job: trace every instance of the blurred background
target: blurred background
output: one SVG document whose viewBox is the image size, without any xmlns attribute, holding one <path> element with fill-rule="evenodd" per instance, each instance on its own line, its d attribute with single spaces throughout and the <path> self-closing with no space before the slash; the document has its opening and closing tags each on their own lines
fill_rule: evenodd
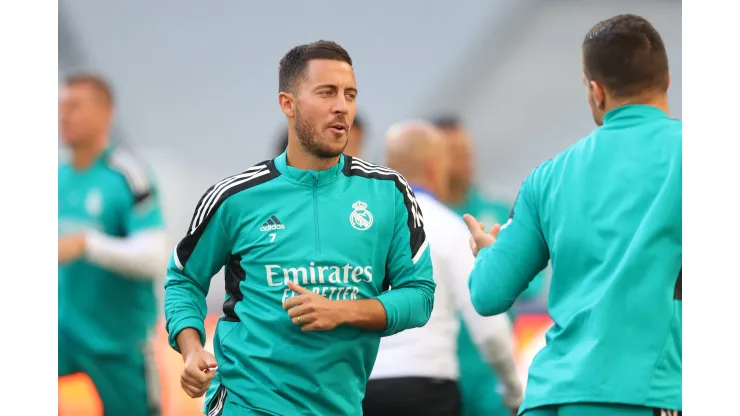
<svg viewBox="0 0 740 416">
<path fill-rule="evenodd" d="M 669 93 L 672 116 L 681 119 L 681 1 L 675 0 L 570 0 L 423 0 L 355 2 L 328 0 L 264 2 L 219 2 L 130 0 L 117 2 L 89 0 L 59 0 L 59 79 L 75 69 L 103 74 L 115 89 L 117 108 L 113 139 L 122 142 L 153 169 L 161 188 L 169 237 L 173 246 L 183 236 L 197 201 L 208 185 L 273 156 L 286 121 L 277 104 L 278 60 L 293 46 L 321 39 L 335 40 L 352 54 L 359 90 L 358 113 L 365 123 L 364 158 L 382 164 L 382 137 L 393 122 L 442 114 L 458 114 L 472 136 L 476 181 L 490 197 L 510 205 L 528 171 L 589 133 L 594 127 L 581 78 L 580 45 L 587 30 L 598 21 L 620 13 L 640 14 L 652 22 L 664 39 L 670 61 L 672 82 Z M 539 343 L 546 296 L 517 307 L 530 315 L 530 330 L 523 330 L 519 346 L 525 368 L 528 342 Z M 224 294 L 223 275 L 214 277 L 209 295 L 209 312 L 218 315 L 221 310 Z"/>
</svg>

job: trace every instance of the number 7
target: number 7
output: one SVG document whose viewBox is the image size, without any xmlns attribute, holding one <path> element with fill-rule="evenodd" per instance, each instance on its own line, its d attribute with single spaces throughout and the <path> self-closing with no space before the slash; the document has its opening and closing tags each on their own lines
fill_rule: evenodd
<svg viewBox="0 0 740 416">
<path fill-rule="evenodd" d="M 275 242 L 274 241 L 276 237 L 276 233 L 270 233 L 269 235 L 271 238 L 271 242 Z"/>
</svg>

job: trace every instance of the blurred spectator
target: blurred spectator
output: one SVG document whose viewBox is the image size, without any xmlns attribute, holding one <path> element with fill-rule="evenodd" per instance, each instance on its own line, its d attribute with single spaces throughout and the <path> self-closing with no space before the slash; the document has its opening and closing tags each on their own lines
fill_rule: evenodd
<svg viewBox="0 0 740 416">
<path fill-rule="evenodd" d="M 344 153 L 351 156 L 362 158 L 366 128 L 364 119 L 360 116 L 356 114 L 350 133 L 350 137 L 346 148 L 345 149 Z"/>
<path fill-rule="evenodd" d="M 459 370 L 456 354 L 459 314 L 469 325 L 477 346 L 491 369 L 495 369 L 507 387 L 507 404 L 511 412 L 520 405 L 523 394 L 512 351 L 513 344 L 511 324 L 506 314 L 484 318 L 474 310 L 468 288 L 468 276 L 473 268 L 474 258 L 470 253 L 468 245 L 469 232 L 459 217 L 439 200 L 448 191 L 449 156 L 446 143 L 438 129 L 426 122 L 408 122 L 390 128 L 386 141 L 387 166 L 403 175 L 411 186 L 424 216 L 425 231 L 430 245 L 436 286 L 435 301 L 431 317 L 425 326 L 382 338 L 374 368 L 367 386 L 363 409 L 366 416 L 405 415 L 417 414 L 459 416 L 461 412 L 461 400 L 458 386 Z"/>
<path fill-rule="evenodd" d="M 444 202 L 460 215 L 470 213 L 488 228 L 495 224 L 504 224 L 508 219 L 511 207 L 506 204 L 490 199 L 473 183 L 474 169 L 470 136 L 457 115 L 444 115 L 432 119 L 433 123 L 440 129 L 446 138 L 450 155 L 454 163 L 450 164 L 449 188 Z M 461 322 L 458 344 L 458 356 L 460 360 L 460 384 L 463 400 L 464 416 L 486 415 L 497 416 L 511 414 L 502 399 L 500 386 L 496 375 L 488 366 L 476 347 L 464 322 Z M 522 299 L 530 299 L 541 295 L 543 287 L 543 274 L 542 272 L 522 295 Z M 511 314 L 512 319 L 516 318 Z"/>
<path fill-rule="evenodd" d="M 128 154 L 111 145 L 109 138 L 114 109 L 114 101 L 110 86 L 98 75 L 78 74 L 66 78 L 60 97 L 59 117 L 62 142 L 70 149 L 70 161 L 60 164 L 58 176 L 58 218 L 59 306 L 58 373 L 60 377 L 82 372 L 90 377 L 101 399 L 106 415 L 140 416 L 160 413 L 159 395 L 160 391 L 149 338 L 154 329 L 157 313 L 154 283 L 165 267 L 169 253 L 156 186 L 146 169 Z"/>
</svg>

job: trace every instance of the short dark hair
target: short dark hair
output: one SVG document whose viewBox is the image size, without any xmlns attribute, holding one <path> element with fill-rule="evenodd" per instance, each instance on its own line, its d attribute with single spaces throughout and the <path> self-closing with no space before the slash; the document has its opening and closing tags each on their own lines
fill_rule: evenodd
<svg viewBox="0 0 740 416">
<path fill-rule="evenodd" d="M 458 115 L 454 114 L 441 114 L 431 118 L 430 121 L 434 126 L 440 129 L 453 129 L 462 127 L 463 124 L 461 119 Z"/>
<path fill-rule="evenodd" d="M 114 95 L 110 85 L 101 75 L 84 72 L 78 72 L 66 76 L 64 80 L 64 85 L 68 86 L 72 86 L 84 84 L 91 86 L 103 99 L 105 103 L 112 106 L 114 102 Z"/>
<path fill-rule="evenodd" d="M 347 63 L 352 67 L 352 60 L 347 51 L 338 44 L 332 41 L 321 40 L 311 43 L 297 46 L 290 50 L 281 60 L 279 66 L 279 92 L 294 92 L 299 80 L 305 73 L 308 64 L 311 60 L 324 59 L 342 61 Z"/>
<path fill-rule="evenodd" d="M 582 44 L 583 64 L 584 73 L 589 80 L 602 83 L 613 96 L 623 98 L 639 95 L 645 91 L 666 92 L 668 88 L 668 79 L 669 65 L 665 46 L 659 33 L 645 18 L 631 14 L 621 14 L 600 22 L 588 31 Z"/>
</svg>

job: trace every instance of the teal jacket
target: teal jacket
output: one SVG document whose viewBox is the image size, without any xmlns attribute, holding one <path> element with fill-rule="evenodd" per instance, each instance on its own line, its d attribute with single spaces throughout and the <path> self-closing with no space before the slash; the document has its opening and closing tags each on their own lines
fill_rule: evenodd
<svg viewBox="0 0 740 416">
<path fill-rule="evenodd" d="M 397 172 L 343 154 L 336 166 L 324 171 L 302 171 L 287 165 L 285 152 L 275 159 L 258 164 L 241 174 L 226 178 L 209 188 L 198 203 L 188 230 L 173 253 L 165 284 L 165 311 L 170 343 L 176 349 L 176 335 L 185 328 L 196 328 L 205 341 L 203 322 L 206 312 L 206 298 L 211 278 L 221 267 L 225 267 L 226 297 L 214 340 L 220 384 L 227 390 L 226 399 L 247 408 L 275 415 L 360 414 L 365 387 L 376 357 L 381 336 L 425 325 L 431 313 L 435 286 L 421 211 L 405 179 Z M 294 295 L 284 282 L 289 279 L 332 300 L 378 299 L 386 309 L 387 327 L 384 333 L 343 326 L 327 332 L 304 332 L 292 322 L 281 304 Z"/>
<path fill-rule="evenodd" d="M 114 355 L 140 351 L 142 343 L 148 340 L 155 326 L 157 315 L 157 303 L 154 281 L 129 276 L 101 267 L 84 258 L 58 266 L 59 330 L 76 339 L 79 344 L 97 353 Z M 110 146 L 85 170 L 77 170 L 69 163 L 61 163 L 58 170 L 58 231 L 60 236 L 95 230 L 111 237 L 127 237 L 142 231 L 163 230 L 164 224 L 157 187 L 151 173 L 128 152 Z"/>
<path fill-rule="evenodd" d="M 520 411 L 540 406 L 580 402 L 603 402 L 682 410 L 682 311 L 681 280 L 682 258 L 682 124 L 655 107 L 644 105 L 627 105 L 606 113 L 603 125 L 570 148 L 535 169 L 523 183 L 511 217 L 492 246 L 481 249 L 470 277 L 471 296 L 474 306 L 483 316 L 505 312 L 535 276 L 551 259 L 552 273 L 547 310 L 555 323 L 547 333 L 547 344 L 535 357 L 530 367 L 524 403 Z"/>
</svg>

